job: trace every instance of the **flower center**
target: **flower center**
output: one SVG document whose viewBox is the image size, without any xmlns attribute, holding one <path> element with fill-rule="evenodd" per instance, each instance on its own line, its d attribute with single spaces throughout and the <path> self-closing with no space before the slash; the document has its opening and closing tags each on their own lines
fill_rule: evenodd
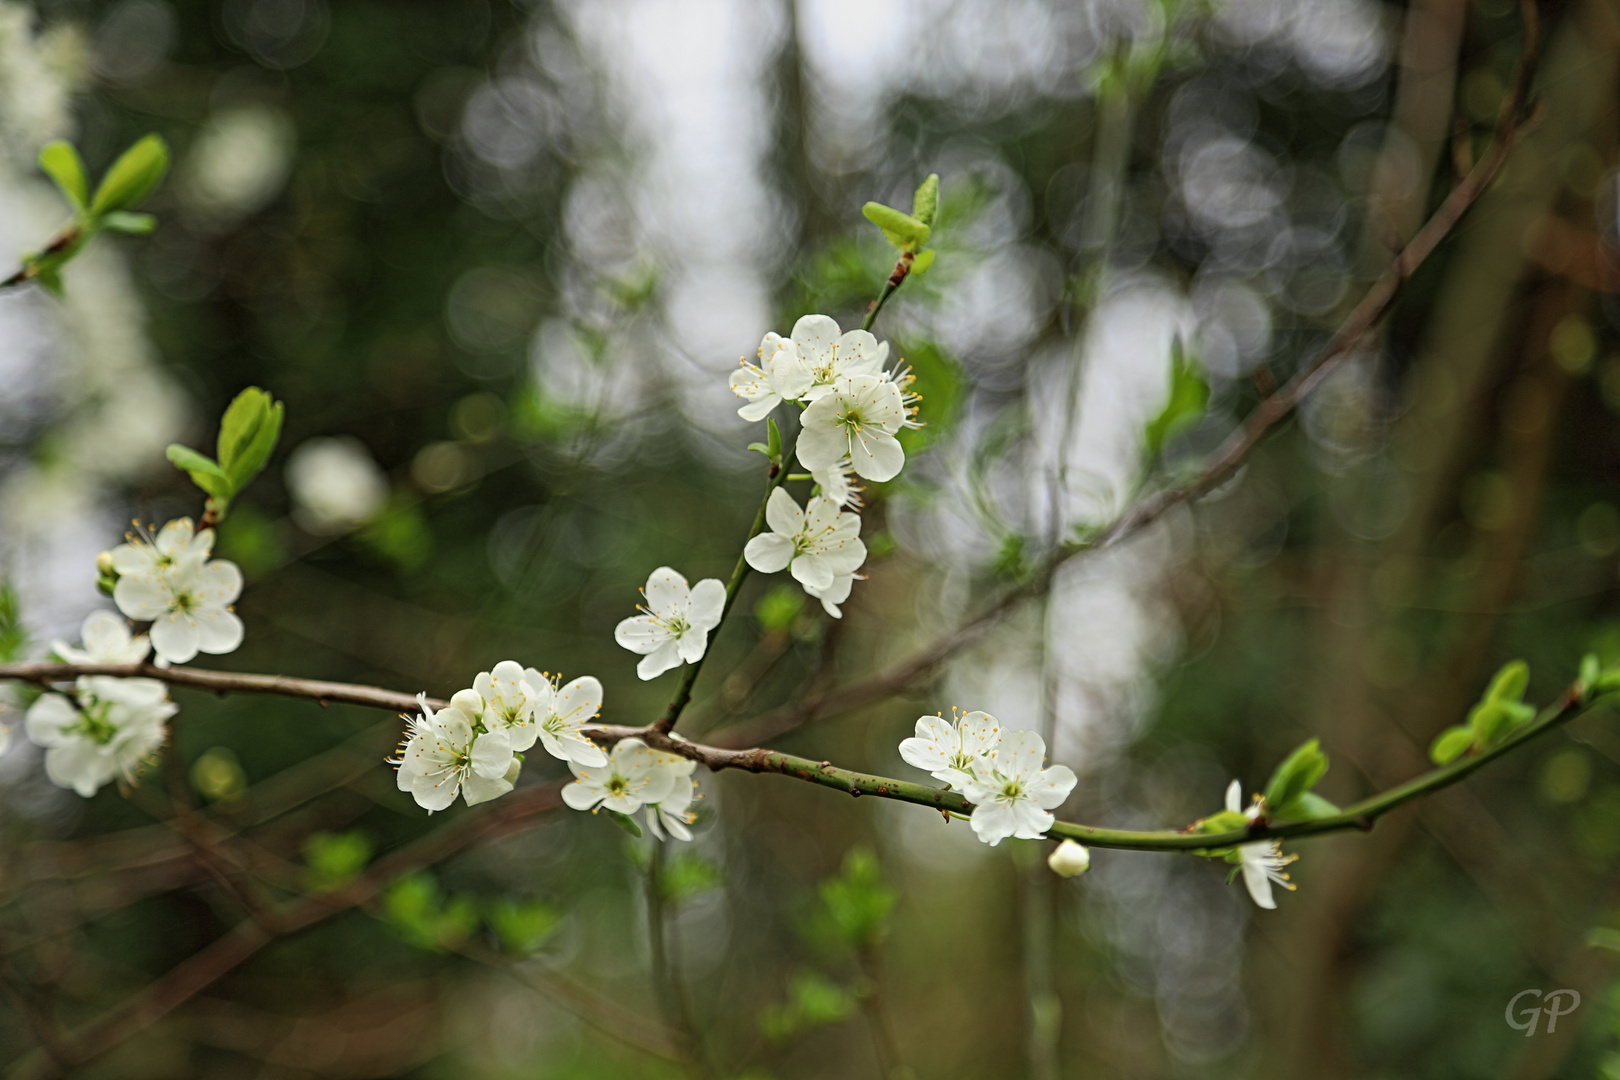
<svg viewBox="0 0 1620 1080">
<path fill-rule="evenodd" d="M 185 591 L 175 592 L 172 604 L 172 610 L 182 613 L 190 613 L 198 604 L 197 598 L 191 593 Z"/>
<path fill-rule="evenodd" d="M 625 794 L 629 791 L 630 785 L 627 779 L 616 774 L 611 776 L 606 785 L 606 789 L 611 796 L 621 796 Z"/>
<path fill-rule="evenodd" d="M 117 727 L 109 718 L 110 704 L 93 701 L 82 708 L 79 721 L 66 729 L 69 733 L 80 734 L 98 745 L 108 745 L 117 733 Z"/>
<path fill-rule="evenodd" d="M 1014 779 L 1004 781 L 1000 791 L 1000 795 L 1003 799 L 1010 800 L 1015 800 L 1022 796 L 1024 789 L 1022 784 L 1019 780 Z"/>
</svg>

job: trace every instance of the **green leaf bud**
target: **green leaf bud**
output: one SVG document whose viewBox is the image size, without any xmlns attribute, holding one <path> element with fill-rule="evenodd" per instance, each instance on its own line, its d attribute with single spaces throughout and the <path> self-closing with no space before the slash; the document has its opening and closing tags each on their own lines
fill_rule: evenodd
<svg viewBox="0 0 1620 1080">
<path fill-rule="evenodd" d="M 84 211 L 88 198 L 88 186 L 84 164 L 77 151 L 70 143 L 58 140 L 47 144 L 41 151 L 38 159 L 41 169 L 53 180 L 77 211 Z"/>
<path fill-rule="evenodd" d="M 161 179 L 168 168 L 169 154 L 165 141 L 158 134 L 149 134 L 136 142 L 117 159 L 104 176 L 89 207 L 90 214 L 96 218 L 116 211 L 129 209 L 145 198 Z"/>
<path fill-rule="evenodd" d="M 934 224 L 939 198 L 939 174 L 930 174 L 917 189 L 914 198 L 914 206 L 911 216 L 923 225 L 931 228 Z"/>
</svg>

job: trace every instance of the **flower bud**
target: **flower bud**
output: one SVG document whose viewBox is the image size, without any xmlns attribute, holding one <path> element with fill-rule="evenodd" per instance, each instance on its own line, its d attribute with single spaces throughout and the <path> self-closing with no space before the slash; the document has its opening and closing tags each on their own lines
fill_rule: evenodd
<svg viewBox="0 0 1620 1080">
<path fill-rule="evenodd" d="M 1071 878 L 1086 872 L 1090 866 L 1090 853 L 1086 847 L 1072 840 L 1065 840 L 1049 855 L 1048 864 L 1052 871 L 1062 877 Z"/>
<path fill-rule="evenodd" d="M 112 552 L 110 550 L 99 553 L 96 559 L 96 566 L 100 576 L 109 577 L 116 577 Z"/>
</svg>

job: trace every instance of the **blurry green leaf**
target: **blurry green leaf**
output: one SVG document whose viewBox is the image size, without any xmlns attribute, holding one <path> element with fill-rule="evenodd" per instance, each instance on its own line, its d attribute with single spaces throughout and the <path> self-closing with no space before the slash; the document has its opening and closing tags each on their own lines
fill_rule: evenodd
<svg viewBox="0 0 1620 1080">
<path fill-rule="evenodd" d="M 663 868 L 659 881 L 660 891 L 665 900 L 675 904 L 683 903 L 719 886 L 722 880 L 719 870 L 711 862 L 694 853 L 686 853 L 671 859 Z"/>
<path fill-rule="evenodd" d="M 755 605 L 754 613 L 763 630 L 769 633 L 780 633 L 788 631 L 803 612 L 805 607 L 805 595 L 801 587 L 794 585 L 779 584 L 771 588 Z"/>
<path fill-rule="evenodd" d="M 840 875 L 824 880 L 819 889 L 820 904 L 818 918 L 823 932 L 844 944 L 857 949 L 869 948 L 876 945 L 886 933 L 887 921 L 898 895 L 882 882 L 875 856 L 866 848 L 854 848 L 846 855 Z"/>
<path fill-rule="evenodd" d="M 140 202 L 159 182 L 167 169 L 169 160 L 168 147 L 158 134 L 149 134 L 136 142 L 118 158 L 104 176 L 89 207 L 91 215 L 100 216 L 110 212 L 129 209 Z"/>
<path fill-rule="evenodd" d="M 256 387 L 248 387 L 233 400 L 223 414 L 217 442 L 219 465 L 232 480 L 236 492 L 241 492 L 266 465 L 279 437 L 284 415 L 284 406 L 274 400 L 270 394 Z"/>
<path fill-rule="evenodd" d="M 917 418 L 924 424 L 919 428 L 903 428 L 897 436 L 909 457 L 941 438 L 952 429 L 966 392 L 966 379 L 960 366 L 932 342 L 918 341 L 899 345 L 902 378 L 908 366 L 911 381 L 907 389 L 919 397 Z"/>
<path fill-rule="evenodd" d="M 1335 816 L 1341 812 L 1339 807 L 1314 792 L 1306 791 L 1288 803 L 1272 811 L 1270 816 L 1277 821 L 1297 821 L 1312 820 Z"/>
<path fill-rule="evenodd" d="M 768 432 L 767 455 L 771 461 L 779 465 L 782 461 L 783 441 L 781 432 L 774 418 L 767 417 Z"/>
<path fill-rule="evenodd" d="M 1529 678 L 1529 667 L 1524 660 L 1514 660 L 1503 666 L 1493 678 L 1486 691 L 1482 700 L 1497 702 L 1516 702 L 1521 700 L 1528 686 Z"/>
<path fill-rule="evenodd" d="M 1026 557 L 1026 537 L 1017 533 L 1010 533 L 1003 538 L 998 550 L 993 569 L 997 576 L 1010 581 L 1019 581 L 1029 569 Z"/>
<path fill-rule="evenodd" d="M 116 232 L 135 235 L 143 235 L 151 233 L 156 228 L 157 218 L 152 214 L 115 211 L 104 216 L 101 220 L 101 224 L 105 229 Z"/>
<path fill-rule="evenodd" d="M 407 942 L 427 950 L 438 951 L 458 945 L 468 937 L 478 924 L 477 908 L 470 898 L 457 897 L 446 903 L 435 880 L 424 872 L 400 879 L 384 893 L 384 917 Z"/>
<path fill-rule="evenodd" d="M 193 787 L 212 803 L 233 799 L 247 788 L 247 777 L 236 755 L 229 747 L 217 746 L 209 749 L 199 756 L 193 764 L 190 774 Z"/>
<path fill-rule="evenodd" d="M 1170 390 L 1168 399 L 1163 409 L 1144 429 L 1144 444 L 1149 460 L 1156 460 L 1165 445 L 1172 436 L 1195 422 L 1202 416 L 1208 401 L 1209 389 L 1196 362 L 1186 359 L 1181 341 L 1178 337 L 1172 344 Z"/>
<path fill-rule="evenodd" d="M 1220 833 L 1244 829 L 1250 825 L 1245 813 L 1223 809 L 1199 821 L 1196 831 L 1202 833 Z"/>
<path fill-rule="evenodd" d="M 41 261 L 38 265 L 32 279 L 57 299 L 62 299 L 65 293 L 64 285 L 60 271 L 61 260 Z"/>
<path fill-rule="evenodd" d="M 1329 767 L 1328 759 L 1320 749 L 1319 740 L 1313 738 L 1298 747 L 1277 767 L 1269 781 L 1264 796 L 1268 808 L 1280 808 L 1288 805 L 1313 788 Z"/>
<path fill-rule="evenodd" d="M 1578 680 L 1583 687 L 1589 689 L 1598 681 L 1602 674 L 1601 663 L 1597 655 L 1593 653 L 1587 653 L 1582 658 L 1579 665 Z"/>
<path fill-rule="evenodd" d="M 639 838 L 643 835 L 640 825 L 631 817 L 623 813 L 605 808 L 603 811 L 613 823 L 634 837 Z"/>
<path fill-rule="evenodd" d="M 287 555 L 277 523 L 265 514 L 249 504 L 233 508 L 227 521 L 218 528 L 217 554 L 236 563 L 248 578 L 254 578 L 273 570 L 285 560 Z"/>
<path fill-rule="evenodd" d="M 914 196 L 914 204 L 911 217 L 924 226 L 932 228 L 938 207 L 940 186 L 938 174 L 930 174 L 917 189 Z"/>
<path fill-rule="evenodd" d="M 1473 728 L 1466 726 L 1455 726 L 1445 730 L 1435 739 L 1430 749 L 1430 757 L 1438 765 L 1448 765 L 1461 756 L 1473 745 L 1475 734 Z"/>
<path fill-rule="evenodd" d="M 385 511 L 355 534 L 358 540 L 404 571 L 412 571 L 421 567 L 432 554 L 434 546 L 433 536 L 420 507 L 413 502 L 397 500 L 393 508 Z"/>
<path fill-rule="evenodd" d="M 216 499 L 229 500 L 234 493 L 234 485 L 230 477 L 209 457 L 180 444 L 170 444 L 166 449 L 166 458 L 178 468 L 188 473 L 193 482 L 208 495 Z"/>
<path fill-rule="evenodd" d="M 1587 932 L 1585 940 L 1588 947 L 1608 949 L 1612 951 L 1620 952 L 1620 930 L 1607 927 L 1594 927 Z"/>
<path fill-rule="evenodd" d="M 303 877 L 306 888 L 313 892 L 329 891 L 350 882 L 362 872 L 370 860 L 374 849 L 371 841 L 359 829 L 340 833 L 318 832 L 311 835 L 304 844 L 305 867 Z"/>
<path fill-rule="evenodd" d="M 930 227 L 910 215 L 876 202 L 867 202 L 861 211 L 865 217 L 880 228 L 890 243 L 903 251 L 915 251 L 927 243 L 930 233 Z"/>
<path fill-rule="evenodd" d="M 18 659 L 29 641 L 21 617 L 17 593 L 9 582 L 0 583 L 0 661 L 10 661 Z"/>
<path fill-rule="evenodd" d="M 38 161 L 41 168 L 56 184 L 76 210 L 84 210 L 88 200 L 88 184 L 83 162 L 77 150 L 69 142 L 58 140 L 47 144 L 40 152 Z"/>
<path fill-rule="evenodd" d="M 555 934 L 562 922 L 562 912 L 553 906 L 540 901 L 520 903 L 510 900 L 500 900 L 489 909 L 487 919 L 506 952 L 519 956 L 529 955 Z"/>
<path fill-rule="evenodd" d="M 781 1042 L 803 1031 L 838 1022 L 852 1015 L 856 1007 L 856 1001 L 853 994 L 816 972 L 801 972 L 795 976 L 789 988 L 787 1004 L 769 1006 L 760 1012 L 758 1021 L 761 1032 L 770 1041 Z"/>
<path fill-rule="evenodd" d="M 930 269 L 934 262 L 937 250 L 932 248 L 920 252 L 914 257 L 909 273 L 919 276 L 925 274 Z"/>
</svg>

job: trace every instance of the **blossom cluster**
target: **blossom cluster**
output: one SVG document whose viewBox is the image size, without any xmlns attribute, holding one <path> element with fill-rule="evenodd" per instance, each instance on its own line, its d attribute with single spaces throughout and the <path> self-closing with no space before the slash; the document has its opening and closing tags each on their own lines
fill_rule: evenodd
<svg viewBox="0 0 1620 1080">
<path fill-rule="evenodd" d="M 1044 767 L 1046 746 L 1038 733 L 1026 730 L 1004 731 L 994 716 L 978 711 L 966 714 L 953 723 L 938 715 L 922 716 L 916 723 L 914 736 L 899 743 L 900 754 L 908 764 L 925 771 L 973 804 L 970 824 L 980 841 L 993 846 L 1009 836 L 1024 839 L 1041 839 L 1056 821 L 1051 811 L 1063 803 L 1078 782 L 1074 772 L 1064 765 Z"/>
<path fill-rule="evenodd" d="M 132 784 L 141 767 L 165 741 L 165 724 L 179 709 L 168 699 L 165 684 L 155 679 L 81 675 L 70 692 L 46 692 L 27 709 L 24 728 L 30 741 L 45 749 L 45 771 L 52 782 L 88 798 L 115 777 Z M 52 650 L 64 663 L 120 665 L 144 661 L 152 647 L 146 635 L 133 636 L 125 620 L 102 609 L 87 616 L 81 628 L 81 648 L 54 641 Z"/>
</svg>

